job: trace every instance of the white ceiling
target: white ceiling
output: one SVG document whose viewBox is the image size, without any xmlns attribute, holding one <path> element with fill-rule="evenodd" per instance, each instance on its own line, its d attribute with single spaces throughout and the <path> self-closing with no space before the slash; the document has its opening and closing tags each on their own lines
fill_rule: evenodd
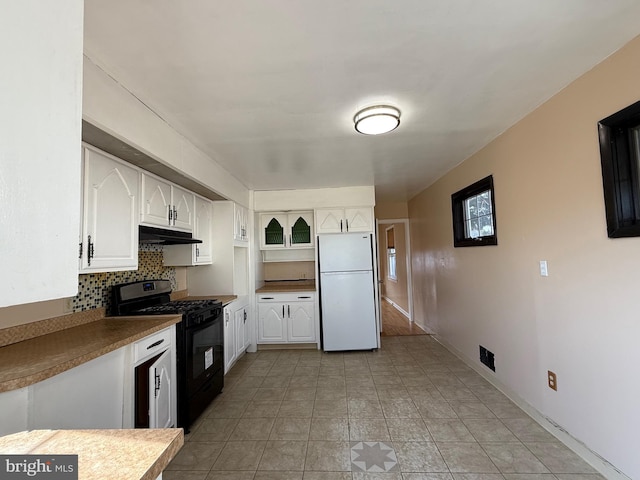
<svg viewBox="0 0 640 480">
<path fill-rule="evenodd" d="M 640 33 L 640 0 L 323 0 L 85 0 L 85 53 L 118 81 L 252 190 L 362 185 L 375 184 L 377 201 L 403 201 L 409 199 L 578 77 Z M 360 107 L 383 102 L 398 106 L 402 112 L 400 128 L 380 137 L 363 136 L 354 131 L 352 117 Z"/>
</svg>

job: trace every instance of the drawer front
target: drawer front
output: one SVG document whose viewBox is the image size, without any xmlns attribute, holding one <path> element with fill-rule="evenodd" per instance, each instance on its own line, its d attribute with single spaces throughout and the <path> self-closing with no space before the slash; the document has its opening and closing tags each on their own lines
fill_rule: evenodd
<svg viewBox="0 0 640 480">
<path fill-rule="evenodd" d="M 297 292 L 293 293 L 280 294 L 282 293 L 267 294 L 263 293 L 258 295 L 258 302 L 261 303 L 286 303 L 302 301 L 303 302 L 313 302 L 315 299 L 315 292 Z"/>
<path fill-rule="evenodd" d="M 151 357 L 171 347 L 172 341 L 172 329 L 169 328 L 156 333 L 134 343 L 134 363 L 138 363 L 140 361 Z"/>
</svg>

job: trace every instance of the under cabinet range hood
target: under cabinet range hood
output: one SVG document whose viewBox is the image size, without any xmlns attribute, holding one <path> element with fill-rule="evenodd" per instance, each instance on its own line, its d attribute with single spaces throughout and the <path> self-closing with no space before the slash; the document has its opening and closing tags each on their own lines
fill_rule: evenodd
<svg viewBox="0 0 640 480">
<path fill-rule="evenodd" d="M 145 226 L 139 226 L 139 243 L 148 244 L 173 245 L 202 243 L 202 240 L 193 238 L 191 233 L 170 230 Z"/>
</svg>

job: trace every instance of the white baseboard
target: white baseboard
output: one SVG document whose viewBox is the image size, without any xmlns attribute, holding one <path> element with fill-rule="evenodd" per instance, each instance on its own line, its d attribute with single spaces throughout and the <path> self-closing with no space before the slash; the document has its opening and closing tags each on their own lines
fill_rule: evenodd
<svg viewBox="0 0 640 480">
<path fill-rule="evenodd" d="M 436 335 L 433 338 L 455 355 L 510 399 L 539 424 L 553 435 L 561 442 L 577 454 L 602 475 L 609 480 L 631 480 L 630 478 L 601 456 L 587 447 L 584 443 L 574 437 L 561 426 L 551 419 L 540 412 L 512 391 L 479 365 L 467 357 L 451 345 Z"/>
<path fill-rule="evenodd" d="M 386 296 L 382 296 L 383 299 L 389 303 L 409 320 L 411 321 L 409 313 L 404 310 L 404 309 L 387 297 Z"/>
</svg>

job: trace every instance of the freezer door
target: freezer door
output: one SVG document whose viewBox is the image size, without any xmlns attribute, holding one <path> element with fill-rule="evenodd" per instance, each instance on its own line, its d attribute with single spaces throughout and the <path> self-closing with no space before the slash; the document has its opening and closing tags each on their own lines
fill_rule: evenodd
<svg viewBox="0 0 640 480">
<path fill-rule="evenodd" d="M 351 233 L 347 234 L 330 234 L 320 235 L 318 240 L 319 244 L 319 264 L 320 272 L 367 270 L 372 270 L 373 266 L 372 257 L 372 242 L 370 234 L 362 233 Z"/>
<path fill-rule="evenodd" d="M 378 348 L 378 334 L 375 309 L 373 274 L 370 270 L 366 271 L 335 273 L 321 273 L 321 311 L 323 342 L 323 350 L 328 351 L 365 350 Z"/>
</svg>

